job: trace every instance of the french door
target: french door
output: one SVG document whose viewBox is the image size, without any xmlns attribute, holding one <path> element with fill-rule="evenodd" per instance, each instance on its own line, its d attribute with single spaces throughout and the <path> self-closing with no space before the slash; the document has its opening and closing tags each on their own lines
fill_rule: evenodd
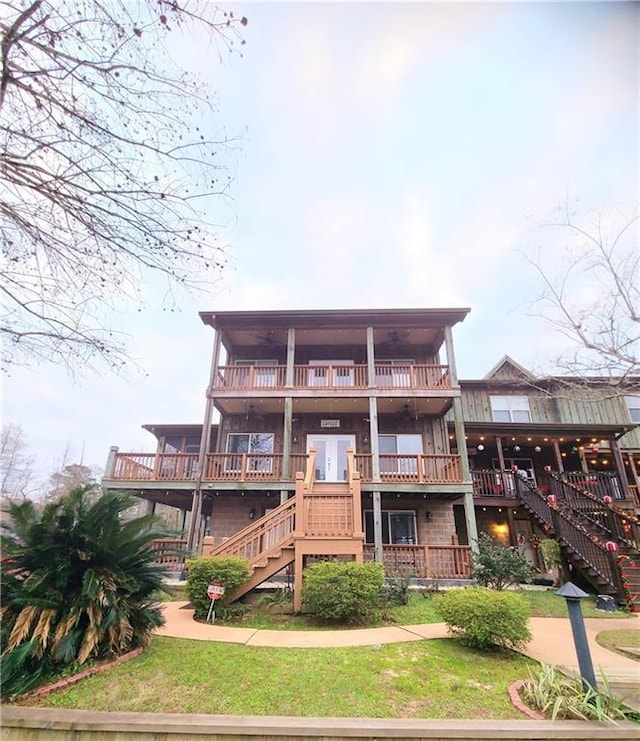
<svg viewBox="0 0 640 741">
<path fill-rule="evenodd" d="M 347 477 L 347 449 L 352 448 L 355 452 L 355 435 L 307 435 L 307 452 L 312 448 L 316 450 L 315 476 L 316 481 L 325 481 L 332 482 L 345 481 Z"/>
</svg>

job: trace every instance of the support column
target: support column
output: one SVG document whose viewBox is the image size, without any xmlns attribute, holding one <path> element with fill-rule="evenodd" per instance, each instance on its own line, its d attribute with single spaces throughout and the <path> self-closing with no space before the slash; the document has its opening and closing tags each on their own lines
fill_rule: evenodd
<svg viewBox="0 0 640 741">
<path fill-rule="evenodd" d="M 468 484 L 468 489 L 464 494 L 464 506 L 468 537 L 472 551 L 477 551 L 478 534 L 474 506 L 471 476 L 468 458 L 468 452 L 466 443 L 461 397 L 456 395 L 453 399 L 453 407 L 454 427 L 458 453 L 460 456 L 460 460 L 463 483 Z M 451 383 L 453 389 L 459 389 L 453 344 L 452 331 L 450 326 L 445 326 L 444 331 L 445 345 Z"/>
<path fill-rule="evenodd" d="M 293 398 L 289 393 L 284 400 L 284 407 L 282 465 L 282 477 L 287 480 L 291 478 L 291 459 L 292 437 L 293 405 Z M 285 388 L 293 390 L 294 384 L 295 333 L 295 328 L 289 328 L 287 335 L 287 350 L 285 380 Z"/>
<path fill-rule="evenodd" d="M 105 468 L 104 478 L 112 478 L 115 472 L 115 468 L 116 456 L 120 449 L 116 446 L 111 446 L 109 451 L 108 458 L 106 463 Z"/>
<path fill-rule="evenodd" d="M 193 495 L 191 514 L 187 544 L 187 550 L 192 551 L 198 539 L 198 524 L 201 516 L 202 506 L 202 485 L 210 442 L 212 418 L 214 407 L 214 387 L 219 365 L 221 342 L 221 335 L 220 330 L 215 330 L 209 381 L 206 393 L 206 399 L 205 410 L 197 468 L 196 484 Z"/>
<path fill-rule="evenodd" d="M 564 472 L 564 466 L 560 449 L 559 443 L 557 439 L 552 439 L 552 445 L 556 462 L 557 469 L 560 473 Z"/>
<path fill-rule="evenodd" d="M 610 439 L 610 447 L 615 461 L 622 490 L 621 493 L 624 499 L 629 499 L 629 483 L 620 449 L 616 439 Z"/>
<path fill-rule="evenodd" d="M 369 400 L 369 432 L 372 468 L 372 478 L 374 483 L 380 483 L 379 431 L 378 426 L 377 397 L 375 395 L 376 381 L 375 364 L 374 331 L 373 327 L 367 327 L 366 331 L 367 353 L 367 363 L 368 385 L 370 391 Z M 374 542 L 374 560 L 379 563 L 384 563 L 383 551 L 382 530 L 381 491 L 377 488 L 372 494 Z"/>
<path fill-rule="evenodd" d="M 155 513 L 156 507 L 156 503 L 155 501 L 147 500 L 146 505 L 146 514 L 149 515 L 154 515 Z"/>
<path fill-rule="evenodd" d="M 497 436 L 495 439 L 498 456 L 500 471 L 500 480 L 501 482 L 503 495 L 506 497 L 507 493 L 507 481 L 504 472 L 506 468 L 504 456 L 504 452 L 501 437 Z"/>
</svg>

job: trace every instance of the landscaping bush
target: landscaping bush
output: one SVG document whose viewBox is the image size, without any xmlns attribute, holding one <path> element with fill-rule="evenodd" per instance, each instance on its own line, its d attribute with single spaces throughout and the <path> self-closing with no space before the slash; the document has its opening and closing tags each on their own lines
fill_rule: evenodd
<svg viewBox="0 0 640 741">
<path fill-rule="evenodd" d="M 447 624 L 449 631 L 463 643 L 471 647 L 485 650 L 495 645 L 513 649 L 521 648 L 532 638 L 528 626 L 529 608 L 524 598 L 518 594 L 502 591 L 498 592 L 481 587 L 471 587 L 463 589 L 455 589 L 436 597 L 436 609 Z"/>
<path fill-rule="evenodd" d="M 549 571 L 562 565 L 562 553 L 558 541 L 552 538 L 546 538 L 540 541 L 540 552 L 546 571 Z"/>
<path fill-rule="evenodd" d="M 239 587 L 251 577 L 251 570 L 246 559 L 239 557 L 204 557 L 187 560 L 188 573 L 186 585 L 186 592 L 194 608 L 194 616 L 198 619 L 205 619 L 210 606 L 210 600 L 207 594 L 207 588 L 212 581 L 217 580 L 225 587 L 225 595 L 217 602 L 221 605 L 227 605 Z"/>
<path fill-rule="evenodd" d="M 472 554 L 472 575 L 480 585 L 496 590 L 501 590 L 510 585 L 528 582 L 533 574 L 534 569 L 531 563 L 514 547 L 507 547 L 497 544 L 487 533 L 481 533 L 478 540 L 478 552 Z"/>
<path fill-rule="evenodd" d="M 381 594 L 384 581 L 384 568 L 382 564 L 376 563 L 336 562 L 318 562 L 305 569 L 303 577 L 302 600 L 307 610 L 316 617 L 329 621 L 351 624 L 361 623 L 376 616 L 381 608 Z"/>
<path fill-rule="evenodd" d="M 633 717 L 633 713 L 625 707 L 624 701 L 614 697 L 606 680 L 603 677 L 604 691 L 599 691 L 589 686 L 585 687 L 580 677 L 567 677 L 552 666 L 542 664 L 535 675 L 530 672 L 530 679 L 523 689 L 522 698 L 529 706 L 554 719 L 573 719 L 613 723 Z"/>
<path fill-rule="evenodd" d="M 402 575 L 393 575 L 385 578 L 382 590 L 382 597 L 383 601 L 390 605 L 407 605 L 409 601 L 409 593 L 410 577 Z"/>
<path fill-rule="evenodd" d="M 8 521 L 3 523 L 1 578 L 2 602 L 1 665 L 3 697 L 22 694 L 54 675 L 59 675 L 90 660 L 120 655 L 147 643 L 154 629 L 163 624 L 161 609 L 153 597 L 162 587 L 161 575 L 154 566 L 155 556 L 151 541 L 164 534 L 158 531 L 155 518 L 147 515 L 124 522 L 121 515 L 136 502 L 131 496 L 108 492 L 97 494 L 93 488 L 85 485 L 40 508 L 28 500 L 7 505 Z"/>
</svg>

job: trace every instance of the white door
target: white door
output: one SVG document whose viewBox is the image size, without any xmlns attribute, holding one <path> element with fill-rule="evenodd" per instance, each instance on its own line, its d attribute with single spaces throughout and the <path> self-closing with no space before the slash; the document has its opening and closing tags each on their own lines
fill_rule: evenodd
<svg viewBox="0 0 640 741">
<path fill-rule="evenodd" d="M 319 481 L 326 481 L 333 482 L 347 480 L 347 451 L 350 447 L 355 451 L 355 435 L 307 435 L 307 453 L 312 448 L 316 450 L 315 479 Z"/>
</svg>

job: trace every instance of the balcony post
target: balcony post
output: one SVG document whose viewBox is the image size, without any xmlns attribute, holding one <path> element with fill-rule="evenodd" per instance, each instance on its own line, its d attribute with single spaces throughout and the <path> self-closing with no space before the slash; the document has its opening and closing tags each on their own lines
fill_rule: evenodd
<svg viewBox="0 0 640 741">
<path fill-rule="evenodd" d="M 500 471 L 500 478 L 502 489 L 502 496 L 506 497 L 508 492 L 507 485 L 507 481 L 504 473 L 506 468 L 504 456 L 504 452 L 502 444 L 502 439 L 500 436 L 496 436 L 495 439 L 498 456 Z"/>
<path fill-rule="evenodd" d="M 116 456 L 119 451 L 118 446 L 111 446 L 109 452 L 105 468 L 104 478 L 108 479 L 113 477 L 115 473 L 116 460 Z"/>
<path fill-rule="evenodd" d="M 465 434 L 461 397 L 456 395 L 453 399 L 453 410 L 455 434 L 460 463 L 463 482 L 469 484 L 468 489 L 464 495 L 464 507 L 469 543 L 473 552 L 477 551 L 478 534 L 474 506 L 472 485 Z M 451 326 L 444 326 L 444 333 L 445 345 L 452 389 L 459 389 L 453 344 L 452 331 Z"/>
<path fill-rule="evenodd" d="M 622 491 L 621 492 L 625 500 L 629 499 L 629 483 L 624 464 L 624 462 L 617 442 L 613 437 L 610 441 L 610 446 L 616 465 L 618 476 L 621 486 Z"/>
<path fill-rule="evenodd" d="M 187 543 L 187 550 L 192 552 L 199 534 L 198 523 L 201 517 L 202 505 L 202 481 L 204 477 L 207 455 L 210 444 L 212 415 L 214 407 L 214 386 L 218 371 L 220 357 L 221 339 L 221 333 L 219 329 L 215 331 L 210 370 L 209 383 L 206 393 L 205 413 L 201 435 L 201 439 L 197 465 L 195 485 L 193 496 Z"/>
</svg>

